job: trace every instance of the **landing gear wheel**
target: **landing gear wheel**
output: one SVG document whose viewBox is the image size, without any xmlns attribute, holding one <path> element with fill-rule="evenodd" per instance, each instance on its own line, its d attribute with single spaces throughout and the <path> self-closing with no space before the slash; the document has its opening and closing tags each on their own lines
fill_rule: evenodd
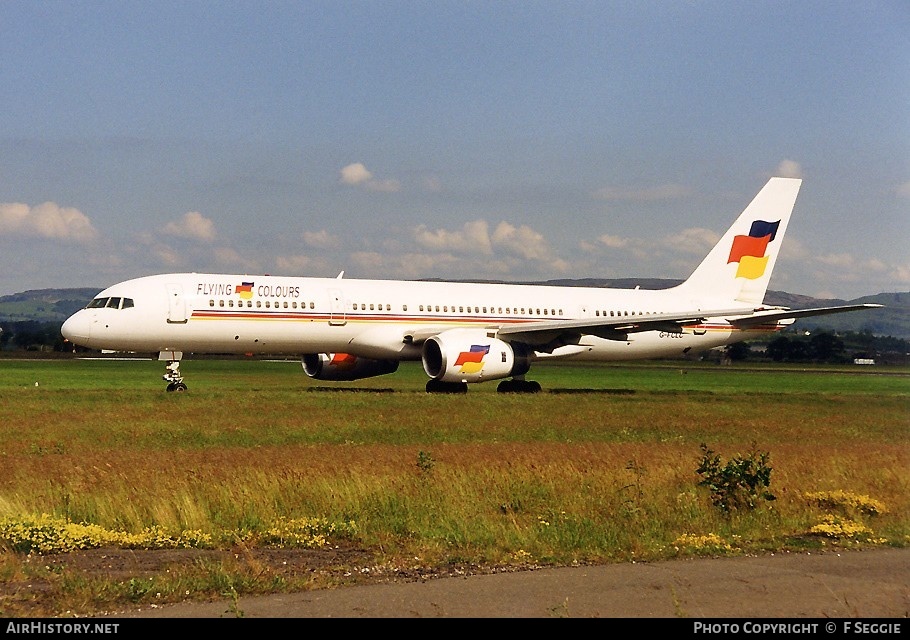
<svg viewBox="0 0 910 640">
<path fill-rule="evenodd" d="M 426 393 L 443 393 L 458 394 L 467 392 L 467 383 L 463 382 L 445 382 L 434 379 L 430 379 L 426 385 Z"/>
<path fill-rule="evenodd" d="M 180 372 L 179 365 L 180 364 L 179 360 L 173 360 L 168 362 L 166 368 L 167 372 L 161 377 L 168 383 L 166 389 L 167 392 L 183 392 L 187 390 L 187 385 L 183 383 L 183 378 Z"/>
<path fill-rule="evenodd" d="M 530 381 L 515 379 L 501 381 L 497 388 L 497 392 L 502 393 L 537 393 L 541 391 L 541 385 L 536 381 Z"/>
</svg>

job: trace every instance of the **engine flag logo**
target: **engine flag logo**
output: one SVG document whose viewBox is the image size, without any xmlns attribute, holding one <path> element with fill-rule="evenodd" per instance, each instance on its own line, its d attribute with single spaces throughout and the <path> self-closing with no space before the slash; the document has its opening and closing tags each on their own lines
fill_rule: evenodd
<svg viewBox="0 0 910 640">
<path fill-rule="evenodd" d="M 464 351 L 460 353 L 454 364 L 456 366 L 461 366 L 461 372 L 467 374 L 473 374 L 478 372 L 482 369 L 484 364 L 483 359 L 489 352 L 491 346 L 487 345 L 472 345 L 469 351 Z"/>
<path fill-rule="evenodd" d="M 775 240 L 780 221 L 772 222 L 757 220 L 752 223 L 748 236 L 736 235 L 733 241 L 727 263 L 739 263 L 735 277 L 741 277 L 749 279 L 757 279 L 764 274 L 769 257 L 765 255 L 768 244 Z"/>
<path fill-rule="evenodd" d="M 252 291 L 254 284 L 253 282 L 242 282 L 242 285 L 235 285 L 235 291 L 239 294 L 240 298 L 247 300 L 253 298 L 253 293 Z"/>
</svg>

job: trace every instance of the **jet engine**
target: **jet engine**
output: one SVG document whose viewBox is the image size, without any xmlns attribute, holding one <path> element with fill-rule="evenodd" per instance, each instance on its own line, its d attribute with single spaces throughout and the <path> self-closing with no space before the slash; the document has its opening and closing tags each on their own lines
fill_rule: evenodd
<svg viewBox="0 0 910 640">
<path fill-rule="evenodd" d="M 395 360 L 380 360 L 363 358 L 343 353 L 321 353 L 317 354 L 305 354 L 302 359 L 302 365 L 305 372 L 309 377 L 320 380 L 350 381 L 364 378 L 393 373 L 398 369 L 399 363 Z"/>
<path fill-rule="evenodd" d="M 522 375 L 529 371 L 531 360 L 531 349 L 525 345 L 508 343 L 497 338 L 489 337 L 487 332 L 470 329 L 452 329 L 428 338 L 423 345 L 422 356 L 423 367 L 428 376 L 442 382 L 478 382 Z"/>
</svg>

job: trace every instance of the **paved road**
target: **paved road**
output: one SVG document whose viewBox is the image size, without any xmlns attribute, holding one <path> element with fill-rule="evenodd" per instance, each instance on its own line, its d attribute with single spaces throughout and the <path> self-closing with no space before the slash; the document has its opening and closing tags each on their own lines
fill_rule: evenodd
<svg viewBox="0 0 910 640">
<path fill-rule="evenodd" d="M 766 556 L 691 560 L 554 569 L 352 587 L 206 603 L 185 603 L 117 615 L 123 618 L 310 618 L 422 618 L 426 617 L 479 618 L 751 618 L 910 618 L 910 548 L 816 554 L 779 554 Z"/>
</svg>

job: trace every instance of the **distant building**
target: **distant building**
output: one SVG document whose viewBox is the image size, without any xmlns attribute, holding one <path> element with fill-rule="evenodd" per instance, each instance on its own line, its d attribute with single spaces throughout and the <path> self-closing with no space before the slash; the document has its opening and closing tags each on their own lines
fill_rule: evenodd
<svg viewBox="0 0 910 640">
<path fill-rule="evenodd" d="M 875 365 L 875 360 L 871 358 L 855 358 L 853 362 L 857 365 Z"/>
</svg>

